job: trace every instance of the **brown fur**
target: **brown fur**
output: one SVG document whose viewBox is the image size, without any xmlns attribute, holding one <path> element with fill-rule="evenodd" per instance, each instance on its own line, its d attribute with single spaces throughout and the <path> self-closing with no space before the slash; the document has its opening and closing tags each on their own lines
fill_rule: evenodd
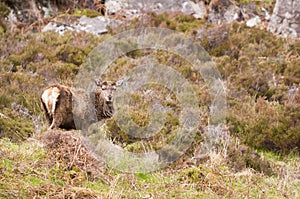
<svg viewBox="0 0 300 199">
<path fill-rule="evenodd" d="M 112 104 L 113 103 L 108 103 L 104 100 L 104 96 L 103 96 L 101 91 L 96 91 L 95 94 L 95 107 L 97 119 L 99 120 L 107 118 L 110 118 L 112 115 L 114 110 Z"/>
<path fill-rule="evenodd" d="M 76 90 L 69 87 L 57 84 L 50 86 L 43 90 L 41 97 L 41 106 L 44 113 L 46 117 L 46 120 L 49 126 L 49 129 L 61 128 L 66 129 L 76 129 L 74 128 L 85 129 L 92 123 L 103 119 L 112 117 L 113 112 L 112 99 L 113 92 L 115 89 L 115 82 L 97 82 L 99 89 L 92 93 L 86 93 L 85 91 L 77 89 Z M 75 125 L 75 120 L 76 122 L 76 127 Z"/>
<path fill-rule="evenodd" d="M 70 129 L 75 129 L 75 125 L 73 120 L 72 111 L 72 92 L 71 88 L 59 84 L 55 84 L 55 85 L 50 86 L 43 91 L 41 98 L 41 106 L 45 114 L 48 125 L 50 125 L 49 129 L 59 128 Z M 42 97 L 47 93 L 49 93 L 48 97 L 50 98 L 52 94 L 52 96 L 55 100 L 56 101 L 52 100 L 47 101 Z M 59 92 L 57 96 L 53 96 L 53 93 L 56 89 Z"/>
</svg>

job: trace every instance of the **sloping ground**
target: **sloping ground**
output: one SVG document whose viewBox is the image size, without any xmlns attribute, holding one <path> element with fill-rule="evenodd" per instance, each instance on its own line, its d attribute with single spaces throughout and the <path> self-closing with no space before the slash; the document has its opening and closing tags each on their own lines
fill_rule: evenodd
<svg viewBox="0 0 300 199">
<path fill-rule="evenodd" d="M 271 153 L 261 153 L 262 156 L 271 163 L 274 174 L 269 176 L 257 172 L 252 169 L 247 169 L 237 172 L 232 171 L 230 167 L 226 165 L 223 158 L 217 154 L 211 156 L 211 160 L 198 166 L 182 164 L 178 163 L 169 168 L 149 174 L 129 174 L 119 173 L 106 167 L 104 174 L 100 171 L 101 177 L 91 178 L 91 174 L 85 167 L 93 166 L 97 161 L 93 160 L 87 162 L 86 155 L 83 149 L 76 150 L 80 146 L 75 135 L 69 132 L 60 132 L 47 132 L 47 134 L 54 133 L 45 137 L 53 136 L 58 143 L 57 148 L 50 148 L 55 146 L 47 140 L 44 148 L 40 141 L 34 139 L 16 144 L 6 139 L 0 139 L 0 177 L 0 197 L 3 198 L 200 198 L 204 197 L 215 198 L 221 197 L 230 198 L 299 198 L 300 186 L 300 158 L 295 156 L 280 157 Z M 86 161 L 83 165 L 82 161 Z"/>
<path fill-rule="evenodd" d="M 87 178 L 92 179 L 98 179 L 103 176 L 101 175 L 104 171 L 104 166 L 105 162 L 103 160 L 99 160 L 93 157 L 84 146 L 80 138 L 78 133 L 71 131 L 52 130 L 43 133 L 41 138 L 41 142 L 43 143 L 49 157 L 48 162 L 49 165 L 61 164 L 63 170 L 78 170 L 88 175 Z M 74 178 L 78 175 L 74 172 Z M 105 180 L 105 177 L 102 178 Z"/>
<path fill-rule="evenodd" d="M 281 39 L 259 28 L 248 28 L 244 24 L 236 23 L 220 26 L 207 24 L 205 20 L 197 20 L 192 17 L 177 13 L 163 14 L 150 14 L 142 21 L 137 20 L 119 30 L 112 30 L 110 34 L 99 36 L 84 33 L 68 32 L 61 36 L 53 32 L 18 34 L 3 34 L 0 41 L 1 54 L 0 83 L 0 197 L 7 198 L 179 198 L 219 197 L 238 198 L 299 198 L 300 190 L 300 167 L 299 163 L 300 135 L 300 92 L 299 88 L 300 78 L 300 40 Z M 50 131 L 46 132 L 42 114 L 39 105 L 40 90 L 47 85 L 58 82 L 72 86 L 74 78 L 88 54 L 97 44 L 111 35 L 123 30 L 141 26 L 142 25 L 164 27 L 183 32 L 201 43 L 210 54 L 216 63 L 226 85 L 228 101 L 227 128 L 232 137 L 229 147 L 220 146 L 222 150 L 212 151 L 205 157 L 198 157 L 197 152 L 203 140 L 202 133 L 198 132 L 194 143 L 185 156 L 167 168 L 150 174 L 124 174 L 107 167 L 91 156 L 81 144 L 78 132 Z M 210 97 L 200 77 L 196 76 L 188 63 L 177 57 L 158 50 L 152 53 L 162 64 L 171 65 L 190 81 L 195 88 L 203 116 L 199 130 L 203 129 L 207 125 L 208 109 Z M 164 143 L 164 139 L 172 136 L 170 128 L 178 126 L 178 119 L 169 113 L 166 127 L 162 133 L 148 142 L 132 139 L 118 128 L 114 122 L 107 120 L 107 128 L 112 132 L 112 141 L 130 151 L 137 152 L 158 148 Z M 150 53 L 138 51 L 116 60 L 112 65 L 111 77 L 117 78 L 136 65 L 138 60 Z M 140 114 L 140 110 L 146 110 L 144 105 L 137 102 L 149 102 L 136 97 L 137 110 L 133 110 L 132 115 L 134 121 L 140 125 L 148 122 L 147 114 Z M 176 100 L 164 102 L 177 110 Z M 169 94 L 161 88 L 153 88 L 153 92 L 162 91 L 164 95 Z"/>
<path fill-rule="evenodd" d="M 91 158 L 78 141 L 75 134 L 70 132 L 52 131 L 43 135 L 43 142 L 35 139 L 31 139 L 25 142 L 18 144 L 14 144 L 6 139 L 1 139 L 1 163 L 0 172 L 1 176 L 0 185 L 0 197 L 3 198 L 66 198 L 94 198 L 103 195 L 100 190 L 104 190 L 108 186 L 109 175 L 103 173 L 103 163 Z"/>
<path fill-rule="evenodd" d="M 299 107 L 300 103 L 299 84 L 300 80 L 299 69 L 299 40 L 292 40 L 275 37 L 266 31 L 236 23 L 220 26 L 207 26 L 203 20 L 196 20 L 192 17 L 174 13 L 170 15 L 166 14 L 154 15 L 150 14 L 146 21 L 149 26 L 155 26 L 164 27 L 184 32 L 199 41 L 210 54 L 215 62 L 226 84 L 228 100 L 227 118 L 231 133 L 249 145 L 261 149 L 266 149 L 288 153 L 294 150 L 298 151 L 300 147 L 299 122 Z M 1 65 L 0 124 L 0 135 L 15 140 L 22 140 L 43 128 L 39 98 L 41 88 L 53 83 L 62 83 L 66 85 L 72 85 L 76 75 L 91 50 L 99 43 L 110 35 L 96 36 L 90 34 L 69 32 L 62 36 L 48 32 L 42 33 L 21 35 L 7 35 L 1 39 Z M 152 53 L 162 64 L 174 66 L 194 87 L 197 93 L 199 103 L 203 108 L 204 119 L 208 116 L 208 107 L 210 103 L 210 97 L 201 77 L 195 74 L 188 63 L 181 58 L 159 51 Z M 115 70 L 110 72 L 112 78 L 121 77 L 127 69 L 136 65 L 136 61 L 144 56 L 149 55 L 149 52 L 131 52 L 127 57 L 123 57 L 115 61 L 112 65 Z M 127 28 L 142 25 L 137 21 Z M 169 122 L 176 124 L 176 120 L 172 120 L 172 115 Z M 207 123 L 207 119 L 203 121 L 203 128 Z M 196 84 L 195 78 L 202 81 Z M 119 134 L 118 129 L 114 133 Z"/>
</svg>

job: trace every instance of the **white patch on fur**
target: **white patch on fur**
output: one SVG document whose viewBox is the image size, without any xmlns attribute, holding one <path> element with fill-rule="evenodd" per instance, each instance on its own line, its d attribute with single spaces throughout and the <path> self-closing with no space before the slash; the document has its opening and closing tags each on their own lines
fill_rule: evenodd
<svg viewBox="0 0 300 199">
<path fill-rule="evenodd" d="M 60 95 L 60 91 L 57 87 L 54 87 L 50 88 L 44 91 L 42 95 L 42 99 L 44 103 L 46 106 L 47 110 L 50 115 L 53 115 L 56 107 L 56 103 L 59 95 Z"/>
</svg>

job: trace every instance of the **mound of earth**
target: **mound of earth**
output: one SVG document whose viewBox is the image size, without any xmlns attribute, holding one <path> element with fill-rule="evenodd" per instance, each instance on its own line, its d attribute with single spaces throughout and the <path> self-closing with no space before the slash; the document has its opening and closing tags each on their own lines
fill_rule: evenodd
<svg viewBox="0 0 300 199">
<path fill-rule="evenodd" d="M 105 170 L 104 168 L 105 162 L 93 156 L 86 148 L 83 144 L 79 133 L 80 132 L 72 131 L 54 130 L 50 130 L 43 133 L 41 137 L 41 141 L 42 141 L 47 151 L 48 155 L 48 160 L 50 165 L 54 165 L 58 162 L 63 165 L 65 170 L 70 170 L 75 168 L 87 174 L 87 177 L 94 179 L 101 179 L 109 183 L 110 180 L 108 175 L 104 174 Z"/>
</svg>

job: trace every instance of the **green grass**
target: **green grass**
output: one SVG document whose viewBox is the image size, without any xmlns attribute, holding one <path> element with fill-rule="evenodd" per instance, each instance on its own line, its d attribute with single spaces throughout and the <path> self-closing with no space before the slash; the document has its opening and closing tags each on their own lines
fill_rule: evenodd
<svg viewBox="0 0 300 199">
<path fill-rule="evenodd" d="M 102 14 L 94 10 L 88 9 L 75 9 L 73 15 L 77 16 L 81 16 L 85 15 L 85 16 L 93 18 L 94 17 L 101 16 Z"/>
<path fill-rule="evenodd" d="M 146 174 L 141 173 L 133 174 L 125 174 L 106 168 L 111 177 L 110 184 L 103 183 L 101 180 L 94 180 L 85 178 L 85 174 L 79 171 L 73 170 L 66 170 L 62 171 L 61 165 L 50 165 L 47 161 L 47 152 L 37 140 L 17 144 L 11 142 L 7 139 L 0 139 L 0 145 L 1 149 L 0 166 L 1 177 L 0 182 L 0 197 L 7 197 L 30 198 L 34 197 L 41 198 L 50 198 L 54 196 L 63 196 L 60 190 L 65 190 L 64 197 L 76 192 L 78 198 L 83 198 L 89 196 L 111 198 L 140 198 L 150 196 L 157 198 L 196 198 L 203 197 L 214 198 L 218 197 L 231 198 L 264 198 L 268 197 L 273 198 L 296 198 L 300 190 L 300 186 L 298 182 L 300 165 L 299 156 L 295 155 L 291 155 L 279 160 L 278 155 L 267 152 L 262 152 L 260 154 L 272 162 L 272 168 L 277 173 L 270 176 L 262 174 L 250 169 L 246 169 L 239 172 L 235 172 L 229 167 L 218 161 L 210 161 L 203 165 L 190 167 L 174 166 L 155 172 Z M 77 174 L 76 178 L 70 178 L 71 175 Z"/>
<path fill-rule="evenodd" d="M 226 154 L 210 152 L 210 159 L 197 164 L 187 163 L 203 141 L 202 130 L 208 123 L 210 98 L 208 89 L 200 75 L 195 72 L 187 61 L 180 57 L 168 52 L 158 50 L 133 51 L 113 62 L 107 78 L 117 79 L 136 66 L 136 60 L 151 53 L 161 64 L 171 66 L 190 82 L 195 90 L 201 111 L 201 122 L 194 143 L 183 157 L 167 168 L 148 174 L 141 173 L 135 174 L 121 173 L 105 166 L 103 173 L 108 179 L 93 179 L 88 172 L 75 165 L 69 166 L 70 160 L 63 150 L 54 152 L 42 146 L 38 139 L 39 131 L 45 127 L 39 103 L 40 90 L 51 83 L 58 82 L 72 86 L 75 77 L 86 58 L 96 45 L 118 31 L 114 30 L 109 34 L 98 37 L 90 34 L 69 32 L 62 36 L 52 32 L 41 33 L 9 34 L 0 29 L 0 44 L 2 55 L 0 73 L 0 198 L 110 198 L 290 198 L 298 198 L 300 193 L 299 176 L 300 165 L 299 153 L 299 112 L 300 103 L 299 90 L 292 97 L 287 93 L 291 87 L 299 85 L 300 79 L 300 42 L 276 37 L 264 30 L 246 27 L 244 24 L 234 23 L 228 25 L 229 37 L 217 43 L 209 38 L 197 39 L 211 55 L 226 83 L 228 108 L 227 113 L 227 126 L 232 137 L 237 142 L 232 142 Z M 141 98 L 142 91 L 137 92 L 131 97 L 134 104 L 131 113 L 132 120 L 142 127 L 149 123 L 148 109 L 152 99 L 160 99 L 163 105 L 170 108 L 167 113 L 166 124 L 159 134 L 148 140 L 133 139 L 120 129 L 114 121 L 107 121 L 107 128 L 111 133 L 111 140 L 128 151 L 139 152 L 160 148 L 174 137 L 174 133 L 179 124 L 178 115 L 180 109 L 175 94 L 159 86 L 149 85 L 145 88 L 155 92 L 154 97 Z M 177 13 L 149 14 L 149 26 L 163 27 L 173 29 L 195 38 L 198 28 L 219 28 L 200 20 Z M 244 154 L 235 148 L 238 142 L 248 145 L 250 149 Z M 120 30 L 139 26 L 138 19 L 128 27 L 121 27 Z M 88 14 L 88 10 L 77 9 L 75 15 Z M 251 157 L 256 155 L 255 149 L 259 151 L 256 159 Z M 260 3 L 270 4 L 269 0 Z M 129 47 L 122 43 L 122 48 Z M 278 82 L 272 82 L 274 77 Z"/>
<path fill-rule="evenodd" d="M 91 195 L 97 192 L 103 191 L 104 184 L 100 181 L 90 181 L 84 176 L 88 176 L 82 172 L 75 169 L 66 170 L 58 163 L 52 166 L 48 159 L 47 151 L 43 148 L 41 143 L 34 140 L 29 142 L 23 142 L 18 144 L 10 142 L 8 139 L 0 139 L 1 154 L 0 163 L 1 163 L 0 170 L 1 174 L 0 185 L 0 197 L 8 198 L 12 197 L 23 198 L 43 197 L 50 198 L 60 193 L 62 189 L 67 189 L 71 188 L 75 190 L 78 188 L 78 185 L 86 185 L 81 188 L 88 190 Z M 79 189 L 78 194 L 84 191 Z"/>
</svg>

